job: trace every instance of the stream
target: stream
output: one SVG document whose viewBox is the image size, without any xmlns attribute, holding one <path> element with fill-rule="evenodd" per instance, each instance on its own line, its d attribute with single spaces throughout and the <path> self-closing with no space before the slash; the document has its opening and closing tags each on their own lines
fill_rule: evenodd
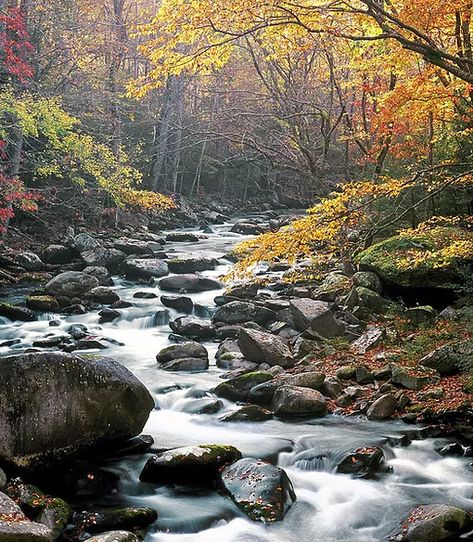
<svg viewBox="0 0 473 542">
<path fill-rule="evenodd" d="M 105 467 L 120 475 L 119 496 L 103 496 L 104 504 L 109 500 L 129 505 L 150 507 L 158 511 L 159 517 L 146 534 L 145 542 L 372 542 L 386 540 L 398 530 L 401 521 L 414 505 L 432 503 L 446 503 L 473 511 L 473 478 L 472 457 L 442 457 L 437 451 L 448 441 L 440 439 L 415 440 L 405 448 L 399 444 L 399 437 L 419 429 L 401 422 L 373 422 L 361 417 L 328 416 L 311 420 L 290 422 L 277 420 L 249 423 L 224 423 L 218 420 L 238 407 L 233 403 L 224 400 L 224 409 L 215 414 L 187 414 L 186 408 L 218 384 L 224 371 L 215 366 L 214 355 L 219 343 L 203 343 L 210 352 L 210 370 L 199 373 L 167 372 L 159 369 L 155 355 L 170 342 L 168 321 L 182 314 L 162 306 L 159 299 L 137 299 L 132 296 L 138 291 L 148 291 L 160 294 L 158 286 L 148 287 L 114 277 L 116 291 L 123 300 L 133 302 L 134 307 L 124 310 L 120 320 L 99 325 L 97 313 L 78 315 L 44 315 L 40 321 L 15 323 L 0 319 L 0 343 L 12 339 L 21 339 L 20 343 L 10 347 L 0 347 L 0 357 L 22 351 L 47 333 L 62 334 L 73 324 L 85 324 L 89 330 L 100 329 L 99 334 L 122 343 L 100 352 L 123 363 L 146 385 L 155 398 L 157 407 L 151 414 L 143 433 L 153 435 L 156 448 L 218 443 L 235 445 L 245 456 L 270 459 L 285 469 L 295 487 L 297 500 L 282 522 L 268 526 L 248 520 L 230 500 L 212 491 L 192 488 L 158 486 L 139 482 L 139 474 L 149 454 L 108 461 Z M 392 470 L 375 480 L 364 480 L 334 473 L 334 466 L 344 453 L 357 447 L 374 445 L 381 446 Z M 220 258 L 238 241 L 245 237 L 230 232 L 232 223 L 212 227 L 213 232 L 198 243 L 168 243 L 163 249 L 176 255 L 192 253 Z M 198 306 L 198 316 L 208 318 L 215 306 L 213 300 L 220 290 L 189 295 Z M 213 278 L 225 273 L 231 264 L 222 259 L 222 264 L 212 271 L 206 271 L 201 274 Z M 8 301 L 20 301 L 27 292 L 16 289 Z M 50 328 L 48 319 L 60 320 L 59 327 Z"/>
</svg>

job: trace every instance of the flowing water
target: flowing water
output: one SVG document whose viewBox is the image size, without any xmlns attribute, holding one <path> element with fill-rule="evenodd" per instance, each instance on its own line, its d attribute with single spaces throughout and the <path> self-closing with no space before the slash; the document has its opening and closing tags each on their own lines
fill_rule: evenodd
<svg viewBox="0 0 473 542">
<path fill-rule="evenodd" d="M 166 372 L 159 369 L 154 356 L 169 343 L 168 319 L 175 319 L 180 314 L 163 306 L 158 299 L 134 299 L 133 294 L 140 290 L 160 293 L 158 287 L 145 287 L 116 278 L 114 288 L 122 299 L 132 301 L 135 307 L 124 310 L 121 320 L 99 325 L 96 312 L 78 316 L 50 315 L 32 323 L 14 323 L 0 320 L 0 343 L 12 339 L 21 340 L 17 345 L 0 348 L 0 356 L 21 351 L 48 333 L 63 335 L 72 323 L 85 324 L 90 331 L 119 342 L 121 346 L 110 343 L 110 348 L 104 352 L 126 365 L 149 389 L 155 398 L 157 408 L 153 411 L 143 432 L 152 435 L 158 448 L 197 444 L 221 443 L 234 445 L 246 456 L 270 459 L 285 468 L 295 487 L 297 500 L 282 522 L 268 526 L 245 519 L 231 501 L 212 491 L 178 487 L 163 487 L 140 483 L 138 477 L 148 455 L 130 457 L 109 462 L 106 467 L 120 475 L 120 501 L 131 505 L 152 507 L 159 512 L 159 518 L 147 533 L 146 542 L 370 542 L 386 540 L 396 531 L 402 518 L 415 504 L 446 503 L 473 510 L 473 471 L 468 458 L 442 457 L 437 450 L 447 442 L 439 439 L 416 440 L 406 448 L 396 444 L 398 437 L 414 429 L 400 422 L 369 422 L 362 418 L 334 416 L 300 422 L 284 422 L 277 420 L 254 423 L 223 423 L 218 419 L 237 407 L 226 401 L 224 410 L 212 415 L 193 415 L 185 412 L 186 407 L 198 398 L 209 394 L 223 373 L 212 361 L 217 343 L 204 343 L 210 352 L 211 366 L 208 371 L 199 373 Z M 347 475 L 334 474 L 334 466 L 347 450 L 370 445 L 382 446 L 392 471 L 376 480 L 354 479 Z M 209 257 L 222 257 L 241 236 L 230 233 L 231 224 L 213 227 L 214 232 L 198 243 L 176 243 L 165 246 L 166 251 L 174 250 L 176 254 L 192 252 Z M 213 298 L 221 292 L 212 291 L 190 295 L 203 314 L 214 308 Z M 216 278 L 229 269 L 227 264 L 202 274 Z M 21 300 L 25 293 L 18 289 L 10 300 Z M 49 327 L 48 319 L 60 319 L 59 327 Z"/>
</svg>

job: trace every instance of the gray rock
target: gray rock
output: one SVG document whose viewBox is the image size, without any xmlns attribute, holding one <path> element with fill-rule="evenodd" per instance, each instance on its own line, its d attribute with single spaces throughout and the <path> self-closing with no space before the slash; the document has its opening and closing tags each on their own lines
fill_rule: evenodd
<svg viewBox="0 0 473 542">
<path fill-rule="evenodd" d="M 349 474 L 358 478 L 371 478 L 382 468 L 384 460 L 384 455 L 381 449 L 377 447 L 362 447 L 347 453 L 343 460 L 336 466 L 336 472 L 342 474 Z"/>
<path fill-rule="evenodd" d="M 99 282 L 99 286 L 109 286 L 113 285 L 113 281 L 106 267 L 100 266 L 88 266 L 82 271 L 85 273 L 92 276 L 96 277 Z"/>
<path fill-rule="evenodd" d="M 166 277 L 159 282 L 160 288 L 165 291 L 192 292 L 199 292 L 213 290 L 222 288 L 222 284 L 215 280 L 193 274 L 184 274 L 182 275 L 178 275 Z"/>
<path fill-rule="evenodd" d="M 291 300 L 291 309 L 296 326 L 300 331 L 304 331 L 310 329 L 316 332 L 326 338 L 330 338 L 343 335 L 343 326 L 336 321 L 328 303 L 321 301 L 317 301 L 307 298 Z"/>
<path fill-rule="evenodd" d="M 253 521 L 261 521 L 268 523 L 282 520 L 287 511 L 296 500 L 296 495 L 291 482 L 284 470 L 258 459 L 244 458 L 225 468 L 221 475 L 221 482 L 224 490 L 244 513 Z"/>
<path fill-rule="evenodd" d="M 17 255 L 15 259 L 15 263 L 28 271 L 38 271 L 42 269 L 44 265 L 40 258 L 37 254 L 28 252 L 24 252 Z"/>
<path fill-rule="evenodd" d="M 167 260 L 170 272 L 180 274 L 194 273 L 199 271 L 212 270 L 218 265 L 218 261 L 214 258 L 208 258 L 196 255 L 190 255 L 188 256 L 183 256 Z"/>
<path fill-rule="evenodd" d="M 135 258 L 131 259 L 127 259 L 123 261 L 120 267 L 120 272 L 128 278 L 133 278 L 131 279 L 139 278 L 162 277 L 169 274 L 169 269 L 166 260 L 154 258 L 145 259 L 145 258 Z"/>
<path fill-rule="evenodd" d="M 98 303 L 107 304 L 112 304 L 119 300 L 120 298 L 116 292 L 108 287 L 104 286 L 99 286 L 92 289 L 88 294 L 92 300 Z"/>
<path fill-rule="evenodd" d="M 312 371 L 310 372 L 302 373 L 281 378 L 281 385 L 294 386 L 304 388 L 308 388 L 316 390 L 320 390 L 325 380 L 325 375 L 319 372 Z"/>
<path fill-rule="evenodd" d="M 209 359 L 188 357 L 188 358 L 173 359 L 162 364 L 160 367 L 162 370 L 171 371 L 203 371 L 208 369 L 209 365 Z"/>
<path fill-rule="evenodd" d="M 470 515 L 464 510 L 451 506 L 443 504 L 432 504 L 430 505 L 422 505 L 413 509 L 404 524 L 399 539 L 404 542 L 438 542 L 455 539 L 459 535 L 471 528 L 472 522 Z"/>
<path fill-rule="evenodd" d="M 47 283 L 44 288 L 47 293 L 57 297 L 59 296 L 63 296 L 71 298 L 77 297 L 79 298 L 99 285 L 98 279 L 91 275 L 82 272 L 72 271 L 67 271 L 56 276 Z"/>
<path fill-rule="evenodd" d="M 7 542 L 51 542 L 53 535 L 51 529 L 44 525 L 29 520 L 23 513 L 20 507 L 11 499 L 5 494 L 0 492 L 0 540 Z"/>
<path fill-rule="evenodd" d="M 41 252 L 41 258 L 45 263 L 52 264 L 65 264 L 69 263 L 73 260 L 74 256 L 74 251 L 70 248 L 63 245 L 50 245 Z"/>
<path fill-rule="evenodd" d="M 272 404 L 272 409 L 276 415 L 283 416 L 307 416 L 314 417 L 323 416 L 327 413 L 326 401 L 323 395 L 316 390 L 292 386 L 282 386 L 277 388 L 274 394 Z"/>
<path fill-rule="evenodd" d="M 267 382 L 273 379 L 273 375 L 267 372 L 261 371 L 254 371 L 231 379 L 220 384 L 215 388 L 214 393 L 219 397 L 225 398 L 234 401 L 246 401 L 249 391 L 256 386 L 265 382 Z"/>
<path fill-rule="evenodd" d="M 354 287 L 360 286 L 381 294 L 383 289 L 382 283 L 380 278 L 375 273 L 368 271 L 361 271 L 354 274 L 352 278 Z"/>
<path fill-rule="evenodd" d="M 386 313 L 389 308 L 391 303 L 376 292 L 367 288 L 359 286 L 355 290 L 358 301 L 358 305 L 362 307 L 370 310 L 376 313 L 382 314 Z"/>
<path fill-rule="evenodd" d="M 80 252 L 93 250 L 101 246 L 100 242 L 94 238 L 90 235 L 85 233 L 81 233 L 74 237 L 73 244 L 74 248 Z"/>
<path fill-rule="evenodd" d="M 87 266 L 101 266 L 105 267 L 109 270 L 113 271 L 117 270 L 119 266 L 126 256 L 124 253 L 116 249 L 105 248 L 100 246 L 91 250 L 81 251 L 81 257 Z"/>
<path fill-rule="evenodd" d="M 426 374 L 422 374 L 421 367 L 416 368 L 415 374 L 411 371 L 409 371 L 405 368 L 393 364 L 392 369 L 392 383 L 411 390 L 419 391 L 428 384 L 436 381 L 431 371 L 425 371 Z"/>
<path fill-rule="evenodd" d="M 161 350 L 156 356 L 157 362 L 161 364 L 173 360 L 185 358 L 199 358 L 208 359 L 208 353 L 206 348 L 202 345 L 194 341 L 188 341 L 183 343 L 171 345 Z"/>
<path fill-rule="evenodd" d="M 127 255 L 136 254 L 153 254 L 154 251 L 151 247 L 149 242 L 135 239 L 122 238 L 115 240 L 114 244 L 114 248 L 121 251 Z"/>
<path fill-rule="evenodd" d="M 232 225 L 231 232 L 240 234 L 245 235 L 257 235 L 263 232 L 266 229 L 260 225 L 246 221 L 242 221 Z"/>
<path fill-rule="evenodd" d="M 182 316 L 169 323 L 169 325 L 174 333 L 193 339 L 212 339 L 215 335 L 215 330 L 209 322 L 205 320 Z"/>
<path fill-rule="evenodd" d="M 266 362 L 271 366 L 278 365 L 284 368 L 292 367 L 295 362 L 287 344 L 280 338 L 269 333 L 248 329 L 241 329 L 238 338 L 238 345 L 245 359 L 250 361 L 259 363 Z"/>
<path fill-rule="evenodd" d="M 190 314 L 194 308 L 194 304 L 191 298 L 185 296 L 161 295 L 160 299 L 163 305 L 167 307 L 172 308 L 178 311 L 183 313 Z"/>
<path fill-rule="evenodd" d="M 223 467 L 240 459 L 242 454 L 234 446 L 214 445 L 201 445 L 178 448 L 160 453 L 150 458 L 145 465 L 140 475 L 140 481 L 162 484 L 177 484 L 211 486 L 217 482 L 219 473 Z"/>
<path fill-rule="evenodd" d="M 57 312 L 60 310 L 60 306 L 56 298 L 52 296 L 31 295 L 26 298 L 25 302 L 27 307 L 33 310 L 37 310 L 43 312 Z"/>
<path fill-rule="evenodd" d="M 15 321 L 35 321 L 37 318 L 35 312 L 29 308 L 23 307 L 17 305 L 13 305 L 8 303 L 0 303 L 0 316 L 6 317 L 10 320 Z"/>
<path fill-rule="evenodd" d="M 367 418 L 375 420 L 383 420 L 389 418 L 394 414 L 398 407 L 398 402 L 396 398 L 393 394 L 388 393 L 382 396 L 375 401 L 369 408 L 367 412 Z"/>
<path fill-rule="evenodd" d="M 422 358 L 419 362 L 420 365 L 436 370 L 440 375 L 445 376 L 452 375 L 465 370 L 473 368 L 473 340 L 467 340 L 453 344 L 449 344 L 439 347 Z"/>
<path fill-rule="evenodd" d="M 74 523 L 81 532 L 100 532 L 112 530 L 127 529 L 134 530 L 145 529 L 157 519 L 158 515 L 156 511 L 150 508 L 140 507 L 141 508 L 131 507 L 118 507 L 116 508 L 107 508 L 97 511 L 82 511 L 74 515 Z"/>
<path fill-rule="evenodd" d="M 233 301 L 219 307 L 218 307 L 212 318 L 212 322 L 219 322 L 230 325 L 239 323 L 243 323 L 253 321 L 259 324 L 264 325 L 275 317 L 275 313 L 267 308 L 258 306 L 253 303 L 241 301 Z"/>
<path fill-rule="evenodd" d="M 368 326 L 366 330 L 357 340 L 352 343 L 351 348 L 354 352 L 361 355 L 374 348 L 380 344 L 386 336 L 385 329 L 377 326 Z"/>
<path fill-rule="evenodd" d="M 418 325 L 424 323 L 433 323 L 436 318 L 438 313 L 433 307 L 429 306 L 418 306 L 409 308 L 405 311 L 405 315 L 411 324 Z"/>
<path fill-rule="evenodd" d="M 174 233 L 170 233 L 166 235 L 166 241 L 171 242 L 199 242 L 200 238 L 200 237 L 195 234 L 188 232 L 178 232 Z"/>
<path fill-rule="evenodd" d="M 126 531 L 108 531 L 88 538 L 88 542 L 140 542 L 140 539 L 134 534 L 130 532 Z"/>
<path fill-rule="evenodd" d="M 221 410 L 224 405 L 222 401 L 204 397 L 191 402 L 183 407 L 181 411 L 192 414 L 213 414 Z"/>
<path fill-rule="evenodd" d="M 264 421 L 272 419 L 273 415 L 271 411 L 260 407 L 256 405 L 247 405 L 240 408 L 236 411 L 220 419 L 224 422 L 255 422 Z"/>
<path fill-rule="evenodd" d="M 1 468 L 0 471 L 0 491 L 3 491 L 7 484 L 7 477 L 5 473 Z"/>
<path fill-rule="evenodd" d="M 333 399 L 337 399 L 341 395 L 342 387 L 340 379 L 336 377 L 327 377 L 324 381 L 319 391 L 326 397 Z"/>
<path fill-rule="evenodd" d="M 3 358 L 0 367 L 0 379 L 4 390 L 0 397 L 0 458 L 21 467 L 32 469 L 52 465 L 73 456 L 89 451 L 99 444 L 130 438 L 140 433 L 155 403 L 145 387 L 123 366 L 110 358 L 88 357 L 58 353 L 30 353 Z"/>
</svg>

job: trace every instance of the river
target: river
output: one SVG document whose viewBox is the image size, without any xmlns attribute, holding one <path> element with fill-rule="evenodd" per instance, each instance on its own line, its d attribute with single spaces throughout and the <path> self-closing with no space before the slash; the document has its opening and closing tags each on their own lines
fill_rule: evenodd
<svg viewBox="0 0 473 542">
<path fill-rule="evenodd" d="M 438 451 L 447 441 L 440 439 L 415 440 L 408 446 L 398 445 L 399 437 L 417 429 L 401 422 L 372 422 L 360 417 L 333 416 L 301 422 L 284 422 L 276 419 L 257 423 L 224 423 L 218 420 L 237 406 L 225 401 L 225 409 L 215 414 L 189 414 L 183 411 L 188 405 L 215 387 L 224 371 L 217 368 L 213 360 L 218 343 L 204 343 L 210 352 L 211 366 L 208 371 L 199 373 L 166 372 L 159 369 L 155 357 L 162 348 L 170 344 L 167 317 L 159 299 L 137 299 L 132 296 L 138 291 L 150 291 L 159 294 L 158 287 L 145 287 L 115 277 L 115 289 L 122 299 L 132 301 L 135 307 L 124 310 L 121 320 L 99 325 L 96 312 L 78 316 L 51 315 L 32 323 L 0 321 L 0 343 L 9 339 L 21 339 L 20 345 L 0 348 L 0 356 L 21 351 L 48 333 L 64 333 L 72 323 L 85 324 L 90 331 L 99 330 L 100 334 L 120 342 L 123 346 L 113 345 L 103 352 L 127 366 L 149 388 L 157 403 L 143 432 L 153 436 L 157 449 L 193 444 L 225 443 L 235 445 L 246 456 L 270 459 L 285 468 L 295 487 L 297 500 L 282 522 L 268 526 L 247 520 L 230 500 L 212 491 L 181 487 L 160 487 L 139 482 L 138 476 L 149 455 L 136 456 L 107 462 L 107 467 L 120 475 L 119 501 L 130 505 L 151 507 L 159 512 L 159 518 L 146 535 L 146 542 L 372 542 L 385 540 L 397 530 L 403 517 L 415 504 L 446 503 L 473 510 L 473 471 L 470 457 L 441 457 Z M 375 480 L 361 480 L 333 472 L 335 463 L 347 451 L 358 446 L 382 446 L 391 471 Z M 163 248 L 178 255 L 191 252 L 209 257 L 222 257 L 242 236 L 230 233 L 231 223 L 211 227 L 214 231 L 198 243 L 170 243 Z M 220 290 L 189 295 L 199 307 L 199 315 L 212 312 L 214 298 Z M 228 271 L 229 262 L 201 274 L 214 278 Z M 48 319 L 60 319 L 60 327 L 50 328 Z M 11 300 L 20 300 L 26 292 L 16 290 Z M 104 495 L 103 502 L 116 502 L 117 497 Z M 171 320 L 181 315 L 171 309 L 167 309 Z"/>
</svg>

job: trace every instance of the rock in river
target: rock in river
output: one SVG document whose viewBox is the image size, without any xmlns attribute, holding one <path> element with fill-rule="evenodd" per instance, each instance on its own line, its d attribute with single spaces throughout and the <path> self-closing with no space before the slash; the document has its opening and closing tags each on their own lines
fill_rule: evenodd
<svg viewBox="0 0 473 542">
<path fill-rule="evenodd" d="M 273 522 L 282 520 L 287 511 L 296 499 L 296 497 L 292 483 L 283 469 L 257 459 L 249 458 L 244 458 L 225 468 L 221 475 L 222 486 L 225 491 L 245 514 L 254 521 Z"/>
<path fill-rule="evenodd" d="M 52 531 L 46 526 L 42 524 L 30 521 L 24 514 L 18 505 L 4 493 L 0 493 L 0 540 L 7 542 L 50 542 L 53 537 Z"/>
<path fill-rule="evenodd" d="M 343 326 L 336 321 L 328 303 L 321 301 L 317 301 L 307 298 L 291 300 L 290 307 L 297 329 L 304 331 L 309 328 L 326 338 L 332 338 L 338 336 L 343 335 Z"/>
<path fill-rule="evenodd" d="M 132 279 L 139 278 L 162 277 L 168 275 L 169 269 L 166 260 L 154 258 L 131 258 L 123 261 L 120 268 L 121 273 L 127 277 Z"/>
<path fill-rule="evenodd" d="M 234 446 L 214 445 L 200 445 L 173 449 L 158 454 L 150 458 L 145 465 L 140 475 L 140 481 L 162 484 L 174 484 L 211 486 L 215 484 L 221 468 L 240 459 L 242 454 Z"/>
<path fill-rule="evenodd" d="M 196 318 L 186 317 L 180 317 L 169 323 L 172 330 L 176 333 L 183 336 L 195 339 L 210 339 L 214 337 L 215 331 L 208 321 Z"/>
<path fill-rule="evenodd" d="M 271 373 L 262 371 L 257 371 L 238 376 L 220 384 L 215 388 L 214 392 L 218 397 L 222 397 L 234 401 L 246 401 L 248 394 L 251 389 L 259 384 L 272 380 L 273 376 Z"/>
<path fill-rule="evenodd" d="M 160 288 L 165 291 L 190 292 L 199 292 L 213 290 L 222 288 L 222 284 L 215 280 L 195 274 L 183 274 L 181 275 L 177 275 L 166 277 L 159 282 Z"/>
<path fill-rule="evenodd" d="M 441 504 L 432 504 L 430 505 L 422 505 L 413 509 L 403 525 L 400 535 L 395 539 L 404 542 L 438 542 L 450 540 L 458 540 L 458 536 L 471 528 L 472 522 L 470 515 L 464 510 L 452 506 Z"/>
<path fill-rule="evenodd" d="M 319 391 L 308 388 L 304 388 L 295 386 L 280 386 L 274 393 L 272 404 L 272 408 L 276 415 L 283 416 L 308 416 L 313 417 L 325 415 L 327 410 L 325 397 Z"/>
<path fill-rule="evenodd" d="M 0 458 L 10 463 L 30 469 L 46 467 L 75 456 L 108 442 L 127 439 L 140 433 L 155 403 L 146 388 L 124 367 L 110 358 L 88 357 L 59 353 L 29 353 L 2 358 L 0 365 L 0 380 L 3 392 L 0 396 Z"/>
<path fill-rule="evenodd" d="M 54 296 L 63 296 L 71 298 L 80 297 L 100 285 L 97 278 L 91 275 L 82 272 L 74 271 L 67 271 L 56 276 L 47 283 L 44 288 L 47 293 Z"/>
<path fill-rule="evenodd" d="M 161 350 L 156 357 L 158 363 L 162 364 L 173 360 L 185 358 L 199 358 L 208 359 L 208 353 L 206 348 L 202 345 L 194 341 L 188 341 L 183 343 L 171 345 Z"/>
<path fill-rule="evenodd" d="M 286 343 L 278 337 L 269 333 L 248 329 L 241 329 L 238 338 L 238 345 L 243 355 L 247 360 L 260 363 L 265 362 L 271 366 L 278 365 L 285 368 L 294 366 L 294 360 Z"/>
</svg>

